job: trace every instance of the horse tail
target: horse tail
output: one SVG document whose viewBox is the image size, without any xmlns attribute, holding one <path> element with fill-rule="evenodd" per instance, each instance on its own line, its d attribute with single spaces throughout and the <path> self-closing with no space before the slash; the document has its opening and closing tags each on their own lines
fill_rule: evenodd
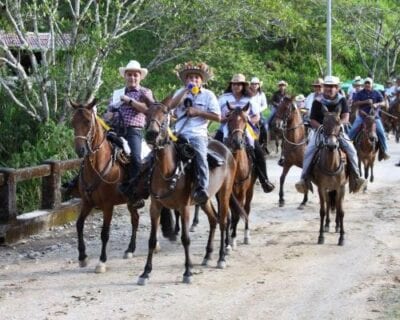
<svg viewBox="0 0 400 320">
<path fill-rule="evenodd" d="M 234 194 L 231 194 L 230 200 L 229 202 L 231 211 L 234 216 L 242 218 L 243 220 L 247 222 L 248 220 L 248 216 L 246 212 L 235 196 Z"/>
<path fill-rule="evenodd" d="M 160 220 L 161 230 L 164 237 L 170 239 L 174 234 L 174 221 L 171 210 L 167 208 L 163 207 L 161 211 L 160 216 Z"/>
<path fill-rule="evenodd" d="M 335 210 L 336 206 L 336 198 L 337 194 L 336 190 L 334 190 L 329 192 L 329 197 L 328 204 L 330 208 L 332 211 Z"/>
</svg>

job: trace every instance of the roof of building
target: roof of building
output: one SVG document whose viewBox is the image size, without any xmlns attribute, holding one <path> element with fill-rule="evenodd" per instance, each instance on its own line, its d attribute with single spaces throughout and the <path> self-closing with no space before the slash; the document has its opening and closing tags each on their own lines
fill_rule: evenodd
<svg viewBox="0 0 400 320">
<path fill-rule="evenodd" d="M 51 47 L 51 33 L 38 33 L 38 35 L 33 32 L 28 32 L 24 34 L 29 47 L 33 50 L 50 49 Z M 0 30 L 0 41 L 2 42 L 10 48 L 19 48 L 23 49 L 24 45 L 16 33 L 7 33 Z M 69 46 L 70 42 L 70 34 L 64 34 L 62 35 L 56 35 L 55 42 L 55 47 L 60 50 L 65 48 Z"/>
</svg>

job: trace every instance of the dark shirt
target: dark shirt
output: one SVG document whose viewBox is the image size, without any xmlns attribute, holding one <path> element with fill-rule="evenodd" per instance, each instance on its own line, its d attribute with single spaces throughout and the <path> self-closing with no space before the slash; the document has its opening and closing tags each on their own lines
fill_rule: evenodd
<svg viewBox="0 0 400 320">
<path fill-rule="evenodd" d="M 274 107 L 277 107 L 281 102 L 285 96 L 286 94 L 286 92 L 282 93 L 279 90 L 275 92 L 274 93 L 271 100 L 272 100 L 272 103 Z"/>
<path fill-rule="evenodd" d="M 353 103 L 357 101 L 362 101 L 370 99 L 374 102 L 372 103 L 378 103 L 383 101 L 383 97 L 381 93 L 379 91 L 375 90 L 368 91 L 364 89 L 362 89 L 357 93 L 355 94 Z M 368 114 L 370 113 L 371 107 L 368 103 L 360 105 L 359 106 L 359 110 L 362 110 Z"/>
<path fill-rule="evenodd" d="M 323 104 L 326 106 L 329 112 L 334 112 L 339 109 L 335 109 L 341 107 L 341 111 L 340 116 L 341 116 L 345 113 L 349 113 L 349 110 L 345 97 L 340 95 L 334 100 L 328 100 L 322 99 L 314 100 L 312 107 L 310 116 L 310 120 L 314 120 L 320 123 L 321 125 L 323 122 L 324 117 L 323 108 Z"/>
</svg>

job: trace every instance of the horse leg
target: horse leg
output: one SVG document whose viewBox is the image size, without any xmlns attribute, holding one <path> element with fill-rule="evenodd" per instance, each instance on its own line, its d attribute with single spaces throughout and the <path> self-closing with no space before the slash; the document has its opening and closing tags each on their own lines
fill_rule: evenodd
<svg viewBox="0 0 400 320">
<path fill-rule="evenodd" d="M 198 225 L 199 221 L 199 212 L 200 206 L 198 205 L 196 205 L 195 208 L 194 216 L 190 230 L 192 232 L 194 232 L 197 225 Z"/>
<path fill-rule="evenodd" d="M 367 181 L 369 174 L 369 164 L 364 164 L 364 177 Z"/>
<path fill-rule="evenodd" d="M 325 209 L 326 203 L 325 198 L 324 191 L 319 188 L 318 193 L 319 191 L 320 205 L 320 228 L 319 233 L 318 244 L 323 244 L 324 242 L 324 227 Z"/>
<path fill-rule="evenodd" d="M 343 189 L 346 187 L 342 187 L 341 190 L 340 194 L 341 195 L 337 194 L 336 205 L 336 209 L 338 217 L 339 215 L 340 234 L 339 240 L 338 243 L 339 246 L 343 246 L 345 242 L 344 235 L 345 234 L 343 220 L 344 222 L 344 217 L 343 202 L 345 190 Z"/>
<path fill-rule="evenodd" d="M 143 272 L 140 276 L 137 282 L 138 285 L 144 285 L 147 283 L 150 274 L 152 270 L 152 262 L 153 254 L 156 248 L 157 242 L 157 233 L 159 221 L 160 216 L 161 208 L 156 205 L 152 199 L 150 207 L 151 229 L 150 236 L 148 244 L 148 254 L 146 264 Z"/>
<path fill-rule="evenodd" d="M 131 221 L 132 231 L 130 242 L 127 249 L 124 254 L 124 259 L 131 259 L 136 248 L 136 238 L 139 222 L 139 214 L 137 209 L 128 204 L 128 209 L 130 213 L 131 217 Z"/>
<path fill-rule="evenodd" d="M 249 225 L 249 218 L 251 206 L 251 202 L 253 195 L 254 188 L 254 184 L 253 184 L 248 188 L 247 192 L 244 206 L 244 210 L 246 211 L 248 219 L 247 220 L 245 223 L 244 242 L 244 244 L 250 244 L 251 241 Z"/>
<path fill-rule="evenodd" d="M 180 209 L 181 216 L 182 232 L 181 237 L 181 241 L 184 247 L 185 255 L 185 271 L 183 275 L 183 283 L 187 283 L 188 284 L 192 282 L 192 271 L 191 273 L 192 266 L 192 262 L 191 262 L 189 249 L 190 245 L 189 228 L 190 212 L 190 208 L 189 206 L 185 206 L 181 211 Z"/>
<path fill-rule="evenodd" d="M 79 254 L 78 258 L 80 267 L 86 267 L 88 263 L 88 258 L 87 258 L 85 245 L 83 235 L 84 224 L 87 217 L 91 211 L 93 207 L 93 206 L 89 204 L 84 200 L 83 199 L 80 214 L 77 220 L 76 225 L 78 240 L 78 250 Z"/>
<path fill-rule="evenodd" d="M 180 221 L 179 223 L 180 218 L 180 214 L 178 210 L 174 210 L 175 216 L 175 235 L 178 235 L 180 231 Z"/>
<path fill-rule="evenodd" d="M 108 207 L 103 210 L 103 224 L 101 233 L 102 247 L 101 251 L 100 260 L 98 264 L 96 265 L 95 272 L 98 273 L 104 273 L 106 270 L 106 260 L 107 262 L 106 248 L 109 238 L 109 234 L 111 221 L 112 219 L 113 207 L 111 206 L 112 207 Z"/>
<path fill-rule="evenodd" d="M 298 208 L 299 210 L 303 210 L 305 206 L 308 201 L 308 189 L 304 194 L 303 199 L 301 203 Z"/>
<path fill-rule="evenodd" d="M 285 203 L 284 196 L 284 184 L 286 177 L 287 174 L 290 168 L 291 167 L 285 166 L 284 165 L 280 178 L 280 182 L 279 199 L 279 207 L 283 207 Z"/>
<path fill-rule="evenodd" d="M 371 167 L 371 171 L 370 182 L 372 183 L 374 180 L 374 172 L 373 171 L 374 165 L 373 161 L 370 166 Z"/>
<path fill-rule="evenodd" d="M 217 266 L 218 268 L 223 269 L 226 267 L 225 254 L 226 256 L 225 248 L 225 244 L 226 230 L 228 222 L 229 204 L 230 192 L 227 190 L 221 190 L 227 188 L 221 188 L 219 192 L 218 195 L 219 215 L 220 237 L 221 235 L 220 241 L 220 245 L 219 258 Z"/>
<path fill-rule="evenodd" d="M 232 212 L 232 209 L 231 212 L 231 226 L 232 232 L 231 234 L 230 245 L 227 249 L 227 254 L 230 254 L 231 249 L 234 250 L 237 248 L 237 228 L 240 218 L 240 217 L 236 212 Z M 237 198 L 238 202 L 242 204 L 244 201 L 244 196 L 243 192 L 241 192 L 237 194 Z"/>
<path fill-rule="evenodd" d="M 207 201 L 202 207 L 203 211 L 207 214 L 208 219 L 210 228 L 208 240 L 206 248 L 206 253 L 202 263 L 203 266 L 207 266 L 209 261 L 211 260 L 211 256 L 213 251 L 213 239 L 214 239 L 217 222 L 217 215 L 216 211 L 211 202 L 212 201 Z"/>
</svg>

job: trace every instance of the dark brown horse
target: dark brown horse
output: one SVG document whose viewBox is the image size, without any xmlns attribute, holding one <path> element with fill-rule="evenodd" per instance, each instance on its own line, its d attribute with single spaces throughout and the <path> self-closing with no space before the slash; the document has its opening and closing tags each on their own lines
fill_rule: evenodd
<svg viewBox="0 0 400 320">
<path fill-rule="evenodd" d="M 123 181 L 125 173 L 124 169 L 118 161 L 114 161 L 112 157 L 112 148 L 106 137 L 106 133 L 97 118 L 94 109 L 95 101 L 93 101 L 86 105 L 78 104 L 71 102 L 74 112 L 72 119 L 72 125 L 74 129 L 75 141 L 75 150 L 78 156 L 83 158 L 82 164 L 79 176 L 79 190 L 81 198 L 81 210 L 76 224 L 78 237 L 79 265 L 84 268 L 88 263 L 83 235 L 83 231 L 85 220 L 94 207 L 99 208 L 103 213 L 103 224 L 101 234 L 102 246 L 100 260 L 95 270 L 98 274 L 106 271 L 106 247 L 109 237 L 109 233 L 113 210 L 113 206 L 126 203 L 127 199 L 117 189 L 118 184 Z M 131 258 L 136 246 L 136 236 L 139 220 L 139 215 L 137 210 L 128 204 L 128 209 L 131 215 L 132 233 L 129 245 L 125 253 L 125 258 Z"/>
<path fill-rule="evenodd" d="M 393 133 L 394 133 L 396 142 L 399 143 L 400 139 L 400 99 L 396 99 L 391 105 L 387 114 L 383 113 L 381 114 L 382 120 L 383 122 L 384 117 L 388 117 L 387 122 L 390 122 Z"/>
<path fill-rule="evenodd" d="M 249 216 L 251 203 L 253 196 L 255 182 L 257 177 L 253 161 L 247 150 L 246 135 L 246 127 L 248 120 L 248 116 L 247 112 L 250 106 L 249 102 L 242 110 L 240 107 L 234 108 L 227 102 L 227 106 L 230 111 L 227 118 L 227 125 L 229 134 L 227 139 L 226 144 L 231 151 L 237 163 L 237 168 L 233 191 L 240 204 L 243 206 L 248 216 Z M 232 233 L 231 240 L 232 248 L 236 249 L 236 236 L 239 217 L 237 216 L 232 217 Z M 246 220 L 245 225 L 244 244 L 250 244 L 250 237 L 249 222 Z"/>
<path fill-rule="evenodd" d="M 278 130 L 280 128 L 283 139 L 282 147 L 283 169 L 280 178 L 279 205 L 281 207 L 285 205 L 284 194 L 284 185 L 287 173 L 293 165 L 302 168 L 305 149 L 307 140 L 306 137 L 306 132 L 301 113 L 294 103 L 293 98 L 285 97 L 277 108 L 276 119 L 276 123 Z M 302 201 L 298 208 L 303 209 L 308 200 L 308 192 L 306 192 Z"/>
<path fill-rule="evenodd" d="M 346 168 L 346 157 L 339 147 L 339 140 L 341 125 L 339 114 L 341 110 L 331 113 L 325 108 L 325 112 L 322 130 L 322 135 L 317 130 L 318 137 L 322 137 L 321 141 L 316 140 L 320 146 L 318 152 L 316 161 L 311 171 L 312 180 L 318 188 L 318 192 L 320 201 L 320 229 L 319 233 L 318 244 L 324 244 L 324 232 L 329 231 L 329 211 L 336 209 L 336 233 L 340 227 L 340 235 L 338 245 L 344 245 L 344 227 L 343 222 L 344 216 L 343 203 L 345 192 L 345 187 L 348 180 L 348 176 Z M 327 223 L 324 224 L 325 218 Z"/>
<path fill-rule="evenodd" d="M 378 138 L 376 130 L 375 114 L 368 115 L 363 110 L 359 111 L 363 114 L 364 118 L 360 131 L 356 137 L 354 142 L 358 157 L 358 166 L 361 173 L 361 164 L 363 164 L 364 170 L 364 176 L 367 180 L 369 176 L 369 170 L 371 170 L 370 182 L 374 182 L 374 164 L 378 150 Z"/>
<path fill-rule="evenodd" d="M 178 153 L 176 144 L 172 142 L 169 136 L 170 99 L 166 99 L 161 103 L 154 103 L 149 105 L 148 116 L 148 125 L 145 138 L 148 143 L 153 145 L 154 157 L 154 165 L 150 183 L 150 189 L 151 203 L 150 207 L 151 227 L 148 256 L 144 271 L 138 279 L 138 284 L 144 285 L 147 281 L 152 270 L 152 259 L 157 239 L 157 232 L 162 206 L 178 210 L 181 218 L 182 230 L 181 240 L 185 250 L 185 271 L 183 275 L 183 283 L 190 283 L 192 279 L 192 264 L 189 252 L 190 241 L 189 232 L 190 207 L 194 205 L 192 198 L 192 186 L 195 182 L 194 172 L 188 169 L 185 164 L 179 160 L 182 154 Z M 236 163 L 230 151 L 221 143 L 213 139 L 209 143 L 209 148 L 225 160 L 223 164 L 214 168 L 210 168 L 208 192 L 211 198 L 216 194 L 218 201 L 218 215 L 210 200 L 200 206 L 207 215 L 210 226 L 209 235 L 203 265 L 208 265 L 213 249 L 213 240 L 217 223 L 219 222 L 221 234 L 218 267 L 223 269 L 226 265 L 225 256 L 226 232 L 229 208 L 235 213 L 247 216 L 232 194 L 232 190 L 236 171 Z"/>
</svg>

